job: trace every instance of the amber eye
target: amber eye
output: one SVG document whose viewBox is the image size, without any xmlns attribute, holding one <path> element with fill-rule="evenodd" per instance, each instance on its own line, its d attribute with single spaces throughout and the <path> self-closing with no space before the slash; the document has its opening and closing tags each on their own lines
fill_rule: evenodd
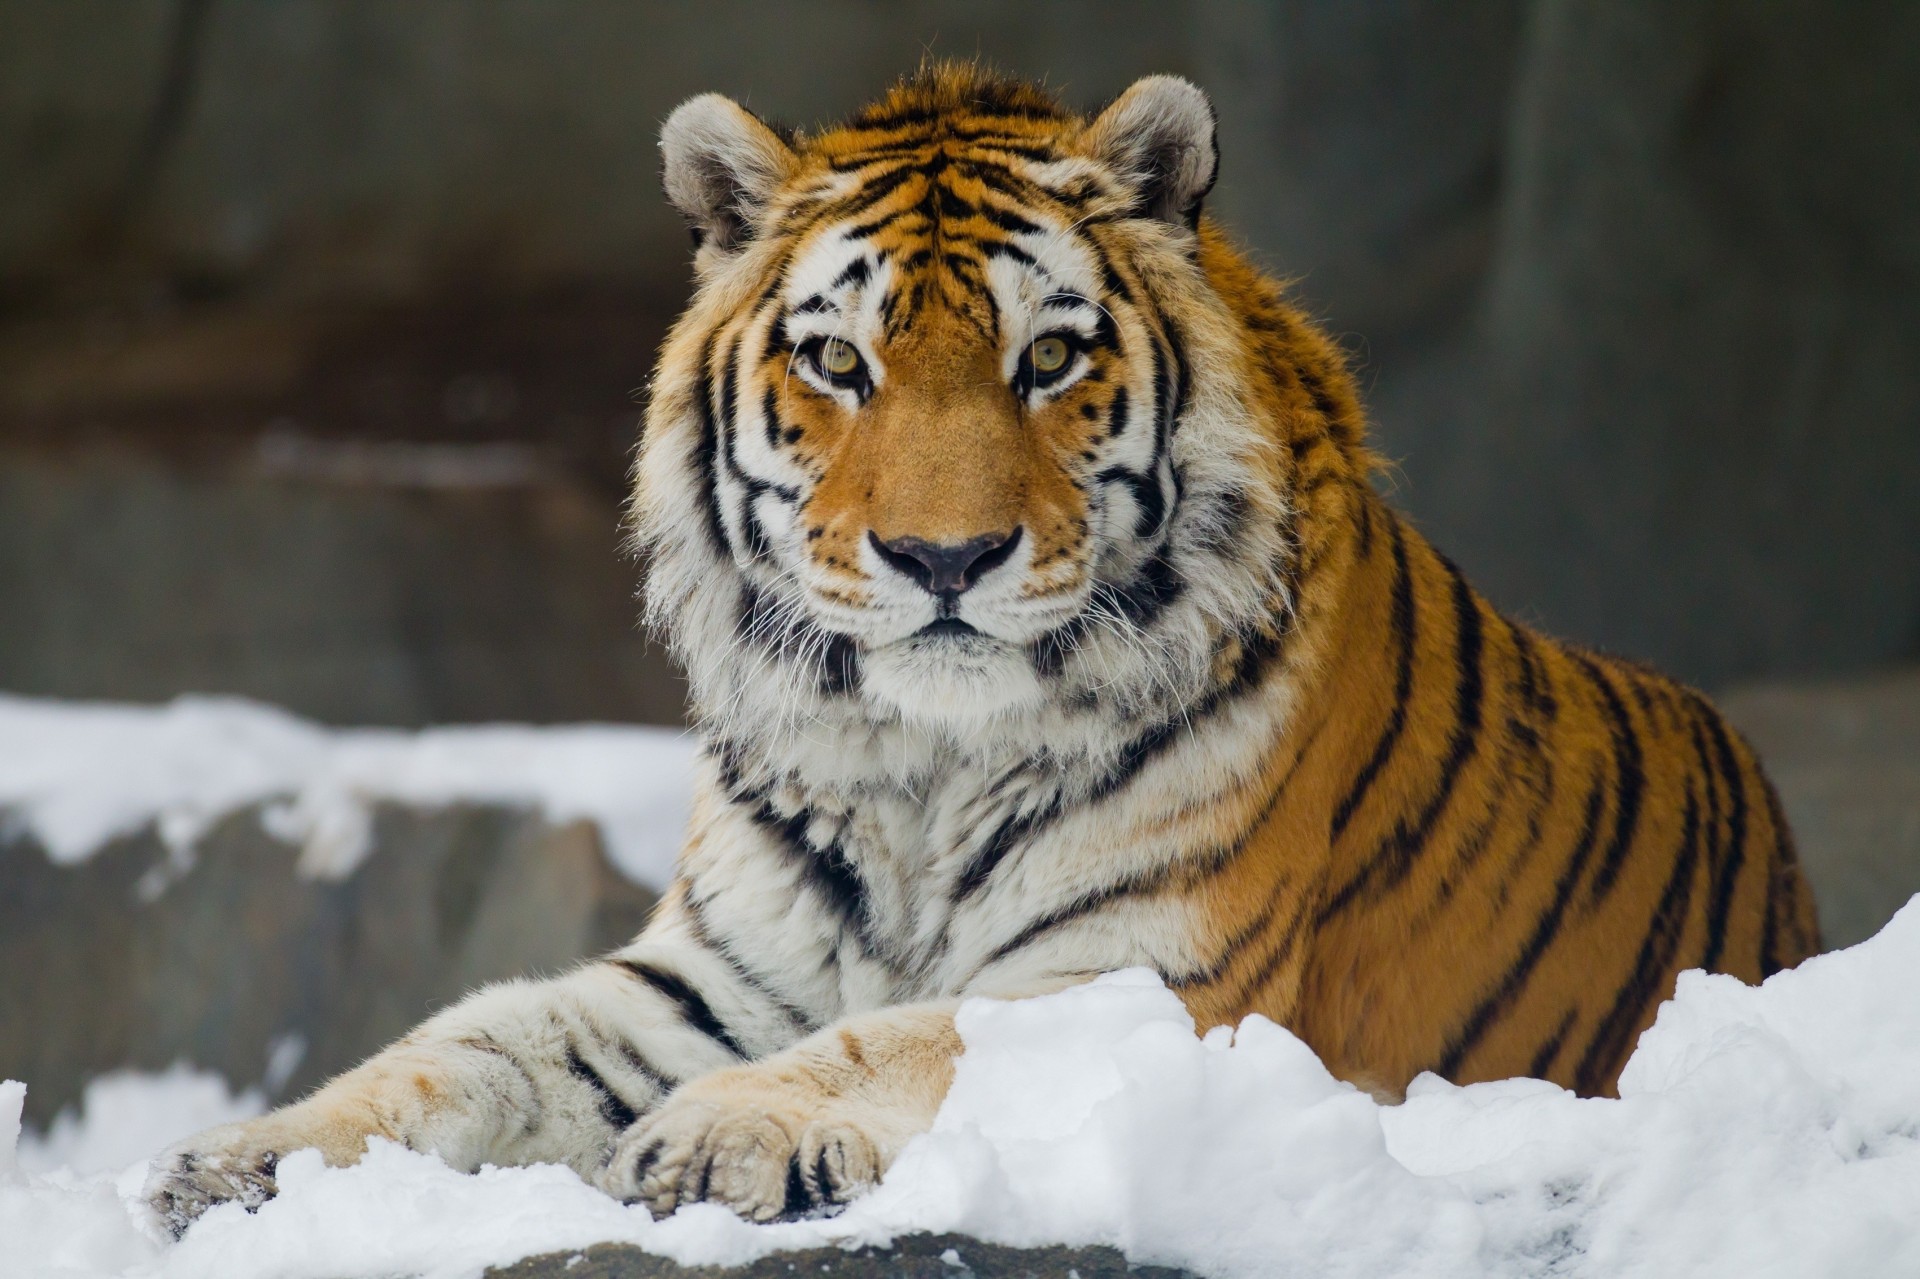
<svg viewBox="0 0 1920 1279">
<path fill-rule="evenodd" d="M 824 372 L 835 378 L 849 378 L 858 372 L 862 362 L 859 353 L 852 344 L 838 339 L 830 339 L 824 344 L 819 357 L 819 362 Z"/>
<path fill-rule="evenodd" d="M 1022 354 L 1016 384 L 1017 388 L 1027 394 L 1062 380 L 1070 373 L 1081 345 L 1075 334 L 1055 332 L 1042 336 L 1031 342 Z"/>
<path fill-rule="evenodd" d="M 1034 370 L 1043 376 L 1060 372 L 1067 364 L 1071 356 L 1071 349 L 1065 340 L 1055 335 L 1041 338 L 1032 344 L 1030 356 Z"/>
</svg>

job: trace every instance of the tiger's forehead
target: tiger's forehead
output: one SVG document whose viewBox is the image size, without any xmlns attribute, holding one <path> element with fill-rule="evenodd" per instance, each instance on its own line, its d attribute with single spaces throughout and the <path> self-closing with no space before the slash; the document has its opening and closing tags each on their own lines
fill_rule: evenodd
<svg viewBox="0 0 1920 1279">
<path fill-rule="evenodd" d="M 921 127 L 902 134 L 842 131 L 838 149 L 846 168 L 831 164 L 790 212 L 798 231 L 781 290 L 789 307 L 805 312 L 872 313 L 883 330 L 896 336 L 912 329 L 930 306 L 952 312 L 992 338 L 1006 335 L 1008 310 L 1029 309 L 1051 295 L 1098 295 L 1102 273 L 1095 251 L 1076 231 L 1086 220 L 1086 201 L 1101 194 L 1084 160 L 1039 144 L 1049 135 L 1039 133 L 1017 153 L 1006 135 Z"/>
</svg>

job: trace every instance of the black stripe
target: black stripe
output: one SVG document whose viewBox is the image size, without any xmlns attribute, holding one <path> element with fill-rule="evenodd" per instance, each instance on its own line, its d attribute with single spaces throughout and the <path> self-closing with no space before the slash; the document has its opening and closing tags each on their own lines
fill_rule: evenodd
<svg viewBox="0 0 1920 1279">
<path fill-rule="evenodd" d="M 1516 647 L 1517 654 L 1522 665 L 1522 693 L 1530 707 L 1536 711 L 1546 723 L 1552 723 L 1558 716 L 1558 702 L 1551 685 L 1551 675 L 1540 659 L 1537 641 L 1528 629 L 1509 622 L 1508 626 Z"/>
<path fill-rule="evenodd" d="M 1154 893 L 1179 882 L 1196 882 L 1220 871 L 1242 855 L 1254 835 L 1283 794 L 1298 760 L 1268 799 L 1268 808 L 1230 844 L 1217 846 L 1201 854 L 1126 876 L 1100 887 L 1089 889 L 1066 903 L 1033 919 L 1020 932 L 996 948 L 974 969 L 973 977 L 1049 932 L 1080 919 L 1122 898 Z M 1301 748 L 1301 759 L 1311 744 L 1311 737 Z"/>
<path fill-rule="evenodd" d="M 731 554 L 732 546 L 721 515 L 716 470 L 719 460 L 719 440 L 714 408 L 714 384 L 711 372 L 712 355 L 716 335 L 709 336 L 701 355 L 701 378 L 698 389 L 698 401 L 700 428 L 695 461 L 698 490 L 710 540 L 716 553 Z"/>
<path fill-rule="evenodd" d="M 1770 780 L 1761 775 L 1761 791 L 1773 837 L 1768 849 L 1768 877 L 1761 948 L 1761 972 L 1763 979 L 1783 969 L 1778 928 L 1795 904 L 1792 885 L 1797 874 L 1797 856 L 1776 789 Z M 1801 936 L 1796 912 L 1794 938 L 1798 955 L 1818 950 L 1820 938 Z"/>
<path fill-rule="evenodd" d="M 690 883 L 682 897 L 686 908 L 685 918 L 695 943 L 725 963 L 735 980 L 748 990 L 764 999 L 785 1017 L 796 1031 L 804 1032 L 819 1028 L 817 1019 L 780 996 L 767 978 L 743 963 L 730 945 L 715 934 L 705 915 L 705 904 L 694 895 Z"/>
<path fill-rule="evenodd" d="M 1128 490 L 1137 508 L 1133 531 L 1135 537 L 1144 539 L 1152 535 L 1160 526 L 1165 513 L 1165 500 L 1157 475 L 1151 476 L 1137 474 L 1117 465 L 1106 468 L 1093 477 L 1096 483 L 1122 485 Z M 1158 457 L 1153 460 L 1157 469 Z"/>
<path fill-rule="evenodd" d="M 1613 1006 L 1596 1031 L 1575 1072 L 1576 1090 L 1584 1095 L 1597 1095 L 1603 1082 L 1617 1069 L 1627 1051 L 1629 1038 L 1650 1003 L 1660 997 L 1686 920 L 1699 853 L 1699 809 L 1696 795 L 1689 786 L 1683 815 L 1681 836 L 1672 871 L 1655 908 L 1631 975 L 1619 990 Z"/>
<path fill-rule="evenodd" d="M 1169 410 L 1169 432 L 1177 431 L 1184 416 L 1189 402 L 1191 378 L 1184 335 L 1177 321 L 1169 317 L 1165 320 L 1167 345 L 1173 362 L 1173 400 Z"/>
<path fill-rule="evenodd" d="M 1041 234 L 1044 228 L 1013 211 L 991 202 L 986 202 L 981 207 L 980 212 L 987 220 L 1002 230 L 1014 234 Z"/>
<path fill-rule="evenodd" d="M 577 1043 L 569 1036 L 564 1060 L 568 1072 L 596 1094 L 602 1115 L 616 1131 L 624 1131 L 636 1121 L 639 1113 L 616 1092 L 604 1077 L 581 1056 Z"/>
<path fill-rule="evenodd" d="M 1210 984 L 1222 977 L 1243 949 L 1268 928 L 1281 896 L 1295 881 L 1284 873 L 1275 878 L 1260 909 L 1250 914 L 1246 923 L 1222 946 L 1212 962 L 1204 968 L 1169 978 L 1169 983 L 1178 989 Z M 1275 811 L 1328 720 L 1323 716 L 1305 736 L 1286 771 L 1265 801 L 1261 809 L 1236 838 L 1228 860 L 1237 859 Z M 1259 967 L 1259 977 L 1246 988 L 1249 994 L 1257 990 L 1290 949 L 1306 913 L 1299 909 L 1289 923 L 1289 930 L 1278 951 Z"/>
<path fill-rule="evenodd" d="M 1156 892 L 1186 877 L 1204 877 L 1210 865 L 1216 869 L 1227 850 L 1214 850 L 1213 856 L 1200 866 L 1186 861 L 1154 868 L 1087 890 L 1060 906 L 1037 916 L 1017 933 L 997 947 L 976 966 L 965 986 L 994 964 L 1024 948 L 1049 932 L 1079 920 L 1118 900 Z"/>
<path fill-rule="evenodd" d="M 1394 750 L 1404 730 L 1413 677 L 1417 616 L 1403 532 L 1397 517 L 1387 517 L 1392 541 L 1395 577 L 1393 583 L 1390 628 L 1397 642 L 1398 662 L 1392 706 L 1386 724 L 1370 756 L 1334 810 L 1330 826 L 1330 841 L 1337 843 Z"/>
<path fill-rule="evenodd" d="M 1566 1040 L 1576 1018 L 1577 1010 L 1569 1009 L 1554 1032 L 1541 1046 L 1530 1063 L 1528 1075 L 1535 1078 L 1545 1078 Z"/>
<path fill-rule="evenodd" d="M 871 931 L 865 887 L 857 871 L 837 841 L 822 848 L 815 847 L 806 835 L 814 816 L 805 808 L 791 815 L 781 815 L 764 796 L 734 795 L 734 802 L 747 809 L 752 821 L 771 836 L 779 849 L 798 870 L 804 884 L 812 889 L 826 910 L 852 932 L 866 954 L 875 955 L 881 949 Z"/>
<path fill-rule="evenodd" d="M 1148 470 L 1156 470 L 1165 450 L 1171 431 L 1170 418 L 1177 396 L 1170 356 L 1167 348 L 1161 341 L 1154 341 L 1151 348 L 1154 439 L 1154 444 Z"/>
<path fill-rule="evenodd" d="M 979 206 L 959 195 L 946 182 L 936 183 L 935 206 L 939 217 L 942 221 L 949 219 L 961 222 L 979 215 Z"/>
<path fill-rule="evenodd" d="M 1478 748 L 1484 695 L 1482 619 L 1479 604 L 1457 567 L 1444 556 L 1437 557 L 1450 579 L 1457 632 L 1454 725 L 1434 790 L 1411 825 L 1401 818 L 1354 875 L 1323 907 L 1318 920 L 1324 924 L 1366 893 L 1374 898 L 1402 883 L 1421 854 L 1427 851 L 1434 828 L 1456 789 L 1460 773 Z"/>
<path fill-rule="evenodd" d="M 982 251 L 988 259 L 1008 259 L 1033 269 L 1040 269 L 1037 260 L 1017 245 L 1007 242 L 995 242 L 985 246 Z"/>
<path fill-rule="evenodd" d="M 1597 842 L 1605 791 L 1604 774 L 1597 774 L 1584 801 L 1580 831 L 1558 879 L 1552 900 L 1536 921 L 1533 930 L 1498 986 L 1470 1013 L 1441 1055 L 1435 1069 L 1442 1077 L 1454 1078 L 1467 1055 L 1474 1049 L 1499 1017 L 1507 1013 L 1558 933 L 1574 893 L 1584 875 L 1586 864 Z"/>
<path fill-rule="evenodd" d="M 1116 610 L 1140 629 L 1148 629 L 1184 592 L 1186 584 L 1166 555 L 1157 551 L 1142 564 L 1134 579 L 1123 587 L 1099 582 L 1091 592 L 1102 603 Z"/>
<path fill-rule="evenodd" d="M 819 692 L 828 696 L 843 696 L 859 688 L 861 679 L 858 649 L 852 638 L 834 632 L 820 652 L 820 669 L 817 687 Z"/>
<path fill-rule="evenodd" d="M 1350 443 L 1353 435 L 1352 429 L 1328 390 L 1325 382 L 1317 371 L 1304 363 L 1295 366 L 1295 372 L 1302 386 L 1306 390 L 1315 409 L 1325 420 L 1336 437 Z"/>
<path fill-rule="evenodd" d="M 1303 903 L 1292 915 L 1280 940 L 1251 974 L 1244 987 L 1247 999 L 1257 995 L 1292 957 L 1307 933 L 1309 911 Z"/>
<path fill-rule="evenodd" d="M 1243 646 L 1241 662 L 1230 679 L 1193 706 L 1188 707 L 1141 732 L 1121 750 L 1114 766 L 1089 790 L 1087 802 L 1103 799 L 1129 785 L 1142 770 L 1197 726 L 1263 684 L 1266 675 L 1285 652 L 1285 631 L 1240 635 Z"/>
<path fill-rule="evenodd" d="M 831 219 L 845 219 L 869 212 L 909 182 L 920 176 L 920 170 L 912 165 L 904 165 L 885 174 L 873 176 L 865 181 L 861 187 L 828 210 L 827 217 Z M 858 238 L 854 233 L 848 232 L 848 238 Z"/>
<path fill-rule="evenodd" d="M 952 899 L 956 906 L 963 904 L 984 888 L 991 875 L 1011 852 L 1038 830 L 1051 823 L 1059 815 L 1060 803 L 1056 800 L 1050 804 L 1028 812 L 1009 815 L 996 829 L 956 879 Z"/>
<path fill-rule="evenodd" d="M 1748 816 L 1748 805 L 1743 774 L 1725 726 L 1717 712 L 1695 694 L 1691 699 L 1712 740 L 1718 772 L 1727 784 L 1729 800 L 1726 843 L 1721 853 L 1708 910 L 1708 937 L 1700 966 L 1710 971 L 1714 971 L 1724 951 L 1734 889 L 1744 864 Z"/>
<path fill-rule="evenodd" d="M 1684 722 L 1693 752 L 1696 775 L 1704 793 L 1705 801 L 1701 839 L 1709 884 L 1717 882 L 1723 863 L 1723 850 L 1720 840 L 1720 797 L 1721 781 L 1709 751 L 1705 732 L 1698 713 L 1699 708 L 1689 699 L 1682 698 L 1673 709 L 1676 724 Z M 1708 919 L 1707 940 L 1711 945 L 1712 920 Z M 1710 915 L 1712 898 L 1710 891 L 1707 901 Z M 1697 967 L 1710 968 L 1703 960 Z"/>
<path fill-rule="evenodd" d="M 735 1036 L 714 1013 L 711 1007 L 695 988 L 680 976 L 645 961 L 615 957 L 609 962 L 640 979 L 677 1007 L 684 1022 L 706 1037 L 715 1041 L 735 1056 L 745 1060 L 750 1055 Z"/>
<path fill-rule="evenodd" d="M 1096 238 L 1082 235 L 1081 241 L 1095 259 L 1101 271 L 1103 286 L 1109 294 L 1130 306 L 1134 304 L 1133 290 L 1116 266 L 1113 260 Z"/>
<path fill-rule="evenodd" d="M 1615 803 L 1616 823 L 1612 839 L 1600 861 L 1588 898 L 1588 909 L 1596 907 L 1610 891 L 1634 842 L 1645 788 L 1643 757 L 1638 735 L 1625 706 L 1603 668 L 1584 653 L 1569 648 L 1569 655 L 1581 666 L 1600 695 L 1603 713 L 1607 719 L 1616 770 Z"/>
<path fill-rule="evenodd" d="M 1129 395 L 1126 386 L 1115 387 L 1113 398 L 1109 406 L 1107 418 L 1107 439 L 1116 439 L 1125 431 L 1129 423 Z"/>
</svg>

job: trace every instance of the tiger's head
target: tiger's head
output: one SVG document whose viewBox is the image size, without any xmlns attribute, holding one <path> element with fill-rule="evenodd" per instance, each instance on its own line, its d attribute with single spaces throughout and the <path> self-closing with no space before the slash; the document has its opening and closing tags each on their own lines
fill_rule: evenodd
<svg viewBox="0 0 1920 1279">
<path fill-rule="evenodd" d="M 777 130 L 718 94 L 689 100 L 663 126 L 665 190 L 694 230 L 697 290 L 661 355 L 637 475 L 635 526 L 652 559 L 649 605 L 689 671 L 698 715 L 762 730 L 848 716 L 974 736 L 1079 713 L 1157 714 L 1199 694 L 1234 634 L 1273 611 L 1284 552 L 1285 492 L 1240 393 L 1249 354 L 1201 259 L 1227 250 L 1199 215 L 1217 168 L 1213 112 L 1201 90 L 1175 77 L 1143 79 L 1092 120 L 1075 116 L 1037 88 L 953 64 L 921 73 L 841 126 L 809 135 Z"/>
</svg>

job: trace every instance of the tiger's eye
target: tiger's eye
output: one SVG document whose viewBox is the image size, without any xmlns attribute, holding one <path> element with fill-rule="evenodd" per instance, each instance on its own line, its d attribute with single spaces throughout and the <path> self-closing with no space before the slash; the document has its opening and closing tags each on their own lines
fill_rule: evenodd
<svg viewBox="0 0 1920 1279">
<path fill-rule="evenodd" d="M 1070 349 L 1066 341 L 1058 337 L 1043 337 L 1032 345 L 1030 356 L 1034 369 L 1041 374 L 1057 373 L 1066 366 L 1070 357 Z"/>
<path fill-rule="evenodd" d="M 826 342 L 820 357 L 822 368 L 835 377 L 849 377 L 859 369 L 861 360 L 856 348 L 850 343 L 835 338 Z"/>
</svg>

